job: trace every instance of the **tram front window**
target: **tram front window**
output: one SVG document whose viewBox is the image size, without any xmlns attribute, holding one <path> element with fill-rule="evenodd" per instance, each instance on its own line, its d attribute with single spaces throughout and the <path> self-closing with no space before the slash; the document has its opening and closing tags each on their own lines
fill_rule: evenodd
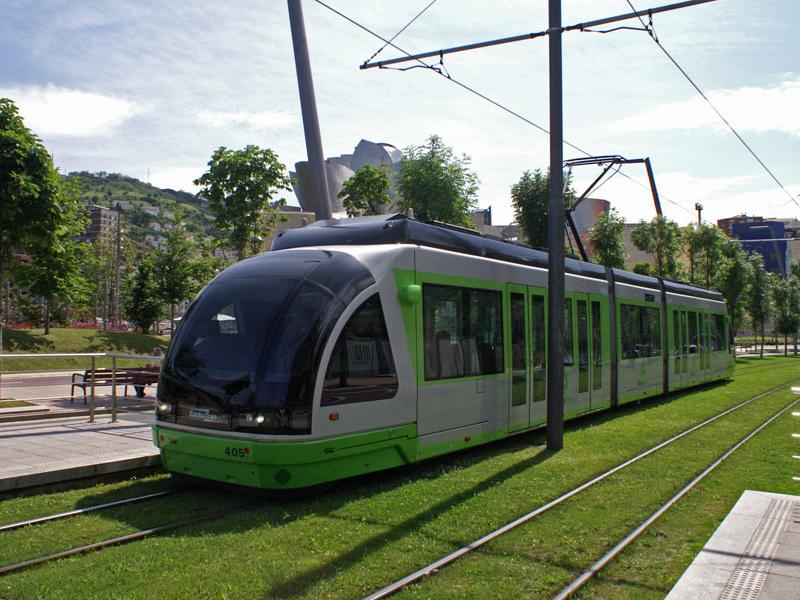
<svg viewBox="0 0 800 600">
<path fill-rule="evenodd" d="M 309 260 L 306 252 L 300 261 L 283 253 L 282 259 L 256 257 L 258 269 L 234 267 L 210 284 L 200 295 L 185 316 L 166 359 L 159 388 L 159 419 L 207 428 L 265 433 L 309 433 L 315 373 L 321 351 L 333 325 L 341 314 L 352 292 L 339 290 L 330 285 L 330 267 L 341 275 L 353 267 L 345 254 L 337 262 L 329 252 L 320 260 Z M 355 289 L 368 284 L 360 270 L 367 271 L 357 264 Z"/>
</svg>

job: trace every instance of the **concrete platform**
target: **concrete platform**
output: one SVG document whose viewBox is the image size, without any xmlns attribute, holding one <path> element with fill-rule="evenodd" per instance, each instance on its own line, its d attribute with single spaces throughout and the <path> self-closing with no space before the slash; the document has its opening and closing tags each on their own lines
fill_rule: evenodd
<svg viewBox="0 0 800 600">
<path fill-rule="evenodd" d="M 98 417 L 95 423 L 87 423 L 85 417 L 57 419 L 44 422 L 21 422 L 0 424 L 0 493 L 31 487 L 158 465 L 161 461 L 158 450 L 153 446 L 151 436 L 152 413 L 122 415 L 116 423 L 112 423 L 109 416 Z"/>
<path fill-rule="evenodd" d="M 795 496 L 747 490 L 741 496 L 734 507 L 668 595 L 668 600 L 722 599 L 800 600 L 800 496 Z"/>
</svg>

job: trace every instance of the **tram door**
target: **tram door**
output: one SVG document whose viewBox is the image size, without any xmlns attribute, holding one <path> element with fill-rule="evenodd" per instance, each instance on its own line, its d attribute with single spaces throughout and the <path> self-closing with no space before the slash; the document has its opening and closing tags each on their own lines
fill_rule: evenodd
<svg viewBox="0 0 800 600">
<path fill-rule="evenodd" d="M 565 413 L 582 412 L 589 410 L 593 404 L 600 405 L 604 400 L 602 390 L 603 384 L 602 327 L 601 306 L 599 301 L 591 299 L 588 294 L 573 294 L 574 326 L 574 344 L 575 358 L 573 362 L 574 376 L 571 381 L 575 386 L 568 398 L 575 398 L 574 404 L 569 409 L 565 409 Z"/>
<path fill-rule="evenodd" d="M 670 375 L 671 387 L 676 388 L 683 387 L 686 383 L 686 378 L 685 374 L 687 369 L 688 349 L 686 326 L 686 312 L 679 309 L 672 309 L 671 313 L 672 319 L 673 346 L 672 357 L 672 369 Z"/>
<path fill-rule="evenodd" d="M 528 286 L 516 285 L 509 285 L 509 352 L 511 368 L 511 391 L 509 401 L 509 432 L 515 431 L 544 423 L 546 419 L 546 325 L 545 290 Z"/>
</svg>

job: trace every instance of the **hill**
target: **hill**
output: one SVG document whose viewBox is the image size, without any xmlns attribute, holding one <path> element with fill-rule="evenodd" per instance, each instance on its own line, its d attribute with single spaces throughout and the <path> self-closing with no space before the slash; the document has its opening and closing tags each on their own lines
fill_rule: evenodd
<svg viewBox="0 0 800 600">
<path fill-rule="evenodd" d="M 87 205 L 96 205 L 119 210 L 122 216 L 122 223 L 128 236 L 137 243 L 157 248 L 163 239 L 163 230 L 171 228 L 176 210 L 180 209 L 183 213 L 183 219 L 188 231 L 199 239 L 220 237 L 219 233 L 214 227 L 214 217 L 208 207 L 207 202 L 188 192 L 158 188 L 135 178 L 120 174 L 103 172 L 91 173 L 83 171 L 70 173 L 62 176 L 67 180 L 76 182 L 80 190 L 81 197 Z"/>
</svg>

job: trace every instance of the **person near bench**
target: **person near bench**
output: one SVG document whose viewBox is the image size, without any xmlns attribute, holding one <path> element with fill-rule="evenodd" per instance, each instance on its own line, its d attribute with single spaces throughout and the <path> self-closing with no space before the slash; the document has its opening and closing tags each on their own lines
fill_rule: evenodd
<svg viewBox="0 0 800 600">
<path fill-rule="evenodd" d="M 139 383 L 134 383 L 133 387 L 135 388 L 137 398 L 142 398 L 146 396 L 145 390 L 146 386 L 151 384 L 149 383 L 141 382 Z M 147 364 L 144 369 L 145 371 L 158 373 L 160 370 L 160 361 L 154 361 Z M 152 352 L 153 356 L 161 356 L 161 347 L 155 347 Z"/>
</svg>

